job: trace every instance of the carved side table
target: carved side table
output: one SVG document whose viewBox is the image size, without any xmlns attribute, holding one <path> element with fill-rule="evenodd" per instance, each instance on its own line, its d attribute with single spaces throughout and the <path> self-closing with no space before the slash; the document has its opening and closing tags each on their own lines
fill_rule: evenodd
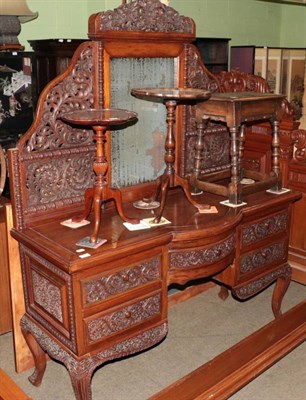
<svg viewBox="0 0 306 400">
<path fill-rule="evenodd" d="M 198 135 L 196 147 L 194 174 L 192 178 L 192 182 L 196 188 L 222 195 L 228 197 L 230 204 L 237 205 L 242 203 L 242 193 L 254 193 L 264 189 L 272 189 L 277 193 L 281 193 L 281 185 L 279 137 L 278 133 L 281 108 L 281 103 L 285 96 L 268 93 L 260 94 L 253 92 L 243 92 L 239 93 L 216 93 L 212 95 L 208 101 L 200 103 L 196 107 L 196 118 L 198 126 Z M 242 167 L 244 144 L 244 129 L 246 124 L 251 122 L 269 120 L 272 126 L 272 170 L 270 174 L 261 174 L 255 171 L 244 171 Z M 200 179 L 200 168 L 202 156 L 203 144 L 203 139 L 206 124 L 210 119 L 225 122 L 230 132 L 231 144 L 230 150 L 231 162 L 231 170 L 213 173 Z M 226 187 L 216 182 L 226 178 L 230 178 L 230 184 Z M 245 185 L 241 184 L 243 178 L 255 183 L 249 185 Z"/>
<path fill-rule="evenodd" d="M 137 119 L 136 113 L 120 109 L 91 109 L 89 110 L 81 110 L 63 114 L 61 118 L 65 121 L 77 125 L 92 126 L 95 132 L 96 148 L 96 154 L 93 166 L 94 171 L 96 175 L 96 179 L 94 187 L 87 189 L 85 193 L 85 210 L 83 215 L 78 219 L 79 221 L 87 218 L 91 210 L 92 201 L 94 205 L 94 230 L 90 237 L 82 240 L 82 245 L 89 247 L 96 244 L 98 240 L 98 234 L 100 226 L 101 208 L 101 202 L 106 201 L 110 199 L 114 199 L 116 204 L 117 210 L 120 216 L 124 221 L 138 224 L 139 220 L 126 217 L 122 208 L 122 197 L 119 189 L 111 188 L 108 183 L 107 177 L 108 163 L 105 150 L 106 138 L 106 131 L 114 126 L 120 126 Z"/>
</svg>

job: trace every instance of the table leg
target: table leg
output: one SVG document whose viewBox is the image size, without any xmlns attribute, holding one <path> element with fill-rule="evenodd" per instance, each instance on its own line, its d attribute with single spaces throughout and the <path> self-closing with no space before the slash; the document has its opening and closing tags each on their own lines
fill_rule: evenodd
<svg viewBox="0 0 306 400">
<path fill-rule="evenodd" d="M 89 215 L 91 211 L 94 194 L 94 187 L 92 187 L 87 189 L 86 190 L 84 196 L 85 209 L 82 215 L 78 217 L 73 217 L 72 220 L 74 222 L 79 222 L 86 219 Z"/>
<path fill-rule="evenodd" d="M 242 124 L 240 128 L 238 143 L 239 143 L 238 152 L 238 175 L 240 180 L 243 179 L 244 175 L 244 171 L 243 169 L 242 162 L 244 154 L 245 133 L 245 124 Z"/>
<path fill-rule="evenodd" d="M 210 119 L 201 119 L 197 124 L 197 136 L 195 146 L 194 165 L 193 172 L 191 177 L 192 189 L 192 195 L 198 195 L 202 193 L 204 192 L 202 190 L 198 188 L 196 183 L 201 171 L 201 166 L 203 158 L 204 143 L 204 139 L 205 129 L 209 120 Z"/>
<path fill-rule="evenodd" d="M 282 301 L 289 286 L 291 281 L 292 271 L 292 270 L 291 266 L 287 263 L 283 268 L 283 274 L 282 274 L 277 278 L 275 287 L 273 292 L 272 303 L 272 308 L 275 318 L 279 317 L 282 315 L 281 308 Z"/>
<path fill-rule="evenodd" d="M 275 175 L 277 179 L 276 186 L 272 189 L 279 192 L 282 188 L 282 184 L 280 174 L 280 151 L 279 130 L 279 121 L 275 120 L 272 123 L 272 171 Z"/>
<path fill-rule="evenodd" d="M 239 172 L 240 163 L 238 142 L 237 138 L 238 128 L 237 126 L 229 127 L 231 138 L 230 157 L 231 155 L 231 181 L 228 188 L 229 196 L 229 202 L 233 204 L 237 204 L 241 203 L 241 194 L 239 190 L 239 185 L 240 181 Z"/>
<path fill-rule="evenodd" d="M 40 386 L 45 372 L 46 366 L 46 354 L 40 346 L 37 341 L 34 335 L 27 329 L 25 325 L 21 324 L 21 330 L 26 342 L 27 343 L 32 354 L 34 359 L 35 368 L 33 374 L 27 379 L 35 386 Z"/>
</svg>

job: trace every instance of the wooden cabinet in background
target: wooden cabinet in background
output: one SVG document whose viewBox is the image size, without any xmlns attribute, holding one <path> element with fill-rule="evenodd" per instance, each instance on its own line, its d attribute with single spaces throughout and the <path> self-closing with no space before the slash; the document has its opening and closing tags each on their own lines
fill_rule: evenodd
<svg viewBox="0 0 306 400">
<path fill-rule="evenodd" d="M 229 48 L 229 41 L 232 39 L 226 38 L 197 38 L 194 43 L 199 50 L 203 62 L 209 71 L 213 73 L 217 73 L 221 71 L 228 70 Z"/>
<path fill-rule="evenodd" d="M 44 39 L 40 40 L 28 40 L 35 54 L 36 60 L 36 82 L 38 96 L 46 85 L 57 76 L 66 70 L 77 47 L 88 39 Z"/>
</svg>

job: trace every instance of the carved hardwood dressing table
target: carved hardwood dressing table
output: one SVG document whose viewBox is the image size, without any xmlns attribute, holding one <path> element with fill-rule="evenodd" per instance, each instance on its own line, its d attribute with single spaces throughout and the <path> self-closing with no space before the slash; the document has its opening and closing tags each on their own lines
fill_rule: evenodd
<svg viewBox="0 0 306 400">
<path fill-rule="evenodd" d="M 218 90 L 218 81 L 203 65 L 197 50 L 191 43 L 195 38 L 194 22 L 156 0 L 137 0 L 111 11 L 92 15 L 89 20 L 89 41 L 82 44 L 77 50 L 68 69 L 47 86 L 40 97 L 34 123 L 9 154 L 9 162 L 14 223 L 11 235 L 19 242 L 25 295 L 26 312 L 21 321 L 22 330 L 35 359 L 35 370 L 30 379 L 34 385 L 40 385 L 46 365 L 46 353 L 65 364 L 69 372 L 77 400 L 92 399 L 90 383 L 95 368 L 109 360 L 129 355 L 148 348 L 163 340 L 167 334 L 167 286 L 172 283 L 184 284 L 198 278 L 211 277 L 225 285 L 240 299 L 248 299 L 276 281 L 271 307 L 276 317 L 281 314 L 281 302 L 290 281 L 291 269 L 287 261 L 291 207 L 301 194 L 291 191 L 280 196 L 262 191 L 246 193 L 245 200 L 247 204 L 235 209 L 220 205 L 221 195 L 205 192 L 197 197 L 197 202 L 214 206 L 219 212 L 215 214 L 201 214 L 186 198 L 180 187 L 170 191 L 162 214 L 172 223 L 139 231 L 127 231 L 115 209 L 110 206 L 101 210 L 104 236 L 107 240 L 103 246 L 79 252 L 75 242 L 91 234 L 95 215 L 88 215 L 91 224 L 73 230 L 60 224 L 85 212 L 84 193 L 94 186 L 95 179 L 92 164 L 96 151 L 92 127 L 70 125 L 64 122 L 62 116 L 70 112 L 114 107 L 128 109 L 138 114 L 138 121 L 127 134 L 129 141 L 124 140 L 125 130 L 104 144 L 109 168 L 107 174 L 110 184 L 121 189 L 123 214 L 140 219 L 152 216 L 151 211 L 133 208 L 133 202 L 143 196 L 151 196 L 156 188 L 155 179 L 160 170 L 151 159 L 152 147 L 156 155 L 164 145 L 165 121 L 164 108 L 150 108 L 130 95 L 130 89 L 147 76 L 159 88 L 162 80 L 169 87 L 194 87 L 214 93 Z M 196 108 L 190 105 L 178 105 L 174 135 L 177 148 L 175 171 L 184 178 L 190 175 L 196 132 Z M 219 127 L 210 127 L 209 136 L 227 142 L 228 132 Z M 212 167 L 221 169 L 228 164 L 228 155 L 221 154 Z M 133 153 L 135 146 L 141 155 L 139 160 Z M 137 176 L 137 166 L 141 166 L 142 176 Z M 152 168 L 144 171 L 144 163 Z"/>
</svg>

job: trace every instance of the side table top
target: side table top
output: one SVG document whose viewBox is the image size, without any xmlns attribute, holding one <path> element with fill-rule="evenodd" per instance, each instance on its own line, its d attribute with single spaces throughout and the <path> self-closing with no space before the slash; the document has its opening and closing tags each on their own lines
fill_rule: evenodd
<svg viewBox="0 0 306 400">
<path fill-rule="evenodd" d="M 281 94 L 267 93 L 260 93 L 252 92 L 246 91 L 248 92 L 233 92 L 217 93 L 213 93 L 210 98 L 210 100 L 224 102 L 246 102 L 250 101 L 275 100 L 281 100 L 285 98 L 286 96 Z"/>
<path fill-rule="evenodd" d="M 137 97 L 144 99 L 149 99 L 149 98 L 165 100 L 190 101 L 197 101 L 206 100 L 210 98 L 211 94 L 210 92 L 203 89 L 191 88 L 166 88 L 162 87 L 152 88 L 149 87 L 145 88 L 135 88 L 131 90 L 131 94 Z"/>
<path fill-rule="evenodd" d="M 129 111 L 122 109 L 112 109 L 96 109 L 78 110 L 62 114 L 61 119 L 69 123 L 80 125 L 90 125 L 92 126 L 97 125 L 108 126 L 115 125 L 119 125 L 135 119 L 137 118 L 137 113 Z"/>
</svg>

